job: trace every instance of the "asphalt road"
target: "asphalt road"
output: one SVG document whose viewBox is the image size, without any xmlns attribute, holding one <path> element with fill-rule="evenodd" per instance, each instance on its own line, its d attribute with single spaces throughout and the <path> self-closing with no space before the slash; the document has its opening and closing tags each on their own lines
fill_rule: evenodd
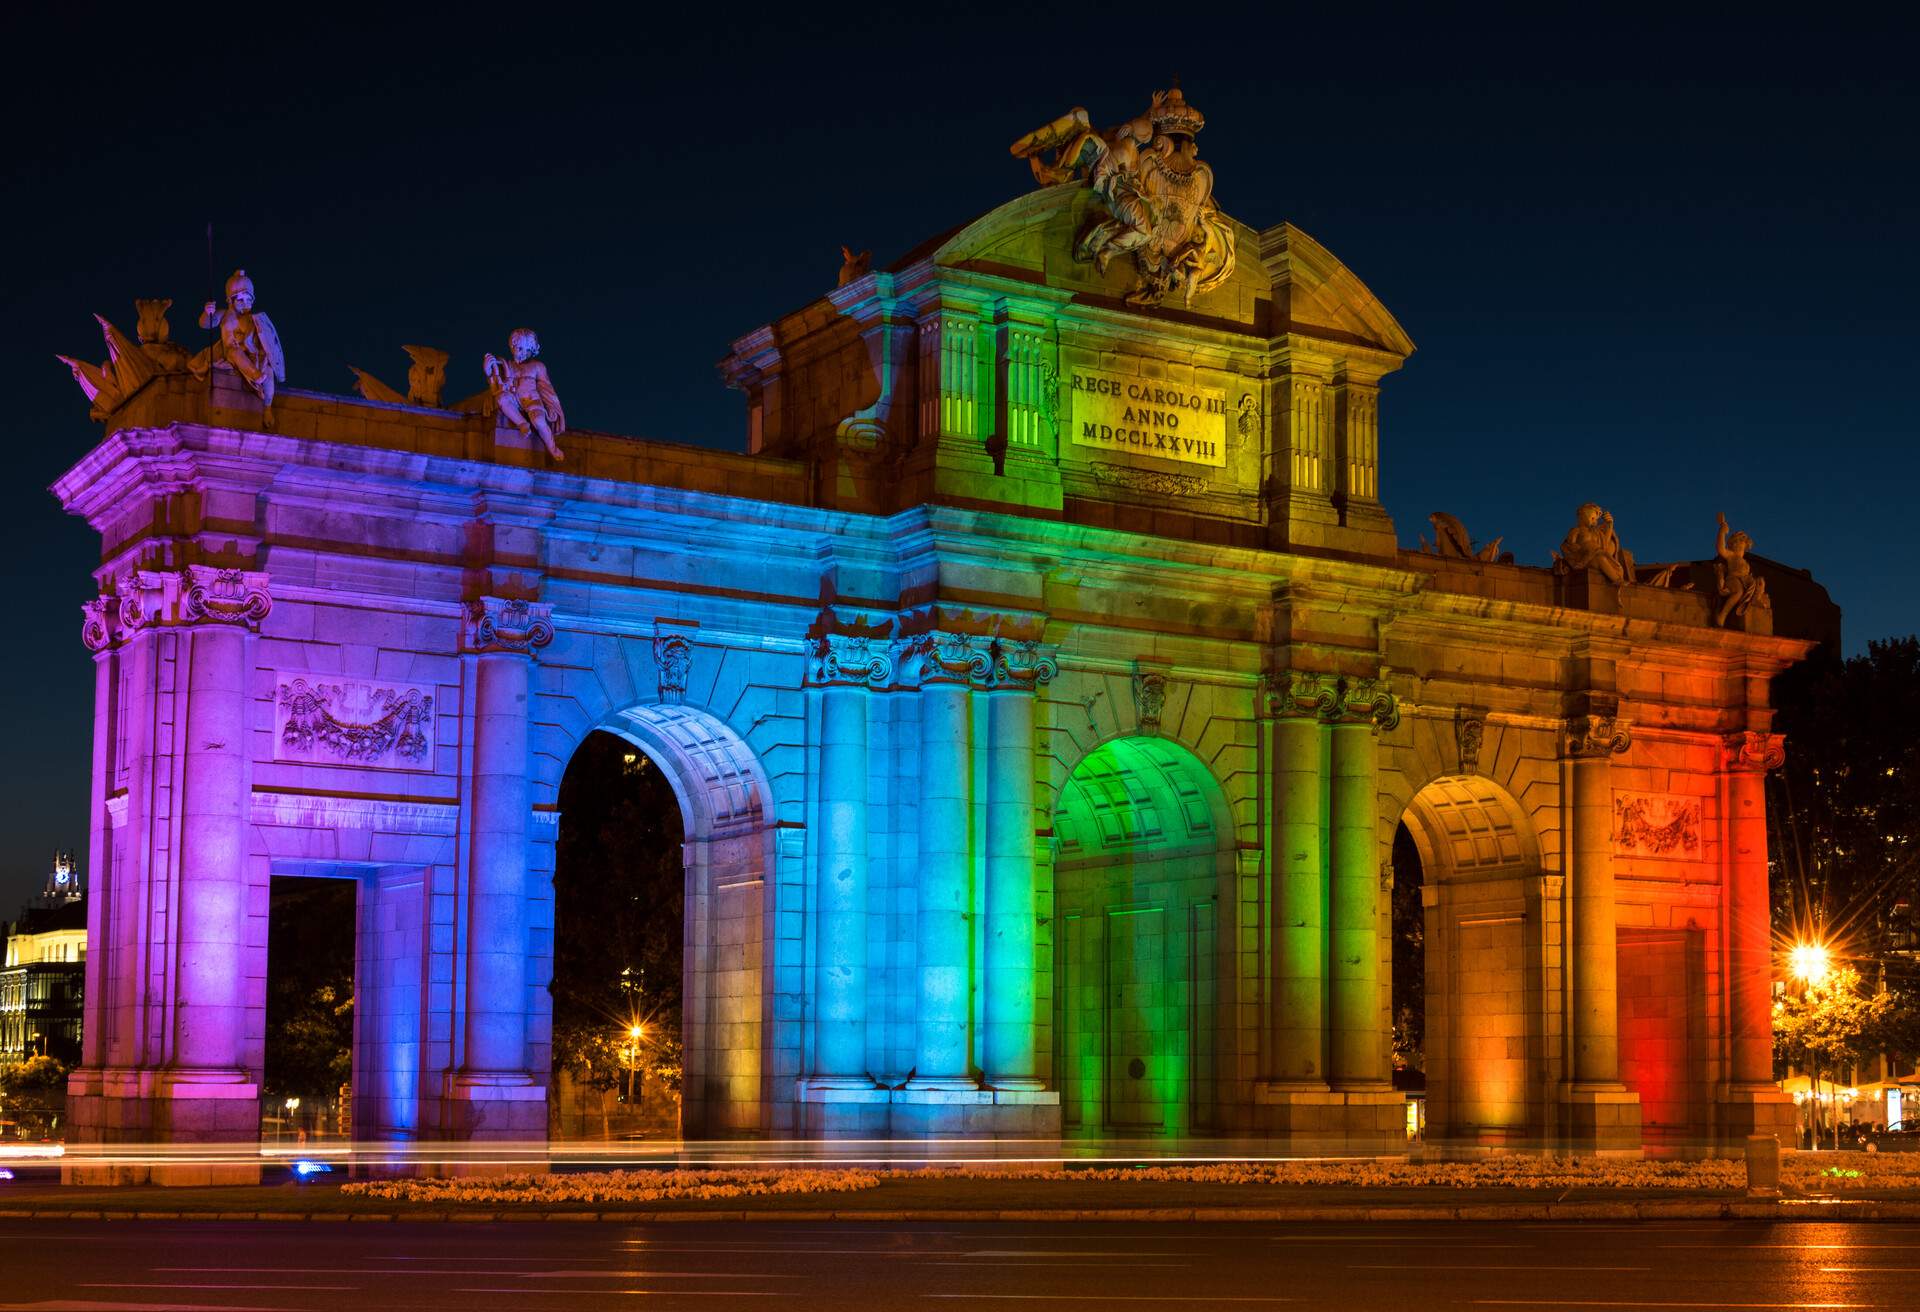
<svg viewBox="0 0 1920 1312">
<path fill-rule="evenodd" d="M 1920 1308 L 1920 1226 L 1841 1223 L 1506 1224 L 1380 1223 L 1363 1225 L 857 1224 L 340 1223 L 0 1222 L 0 1309 L 196 1312 L 201 1309 L 485 1309 L 732 1308 L 1061 1308 L 1220 1309 L 1298 1306 L 1354 1312 L 1431 1308 L 1598 1309 Z"/>
</svg>

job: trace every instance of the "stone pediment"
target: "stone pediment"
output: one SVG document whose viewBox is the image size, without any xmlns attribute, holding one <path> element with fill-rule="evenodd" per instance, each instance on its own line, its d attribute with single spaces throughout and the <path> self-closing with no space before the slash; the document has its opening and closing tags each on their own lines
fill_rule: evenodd
<svg viewBox="0 0 1920 1312">
<path fill-rule="evenodd" d="M 1403 358 L 1415 351 L 1414 343 L 1391 313 L 1364 283 L 1322 245 L 1292 224 L 1283 222 L 1259 235 L 1257 248 L 1260 263 L 1264 266 L 1276 311 L 1275 335 L 1293 333 L 1345 341 L 1374 348 Z"/>
<path fill-rule="evenodd" d="M 1228 216 L 1241 255 L 1234 273 L 1222 286 L 1196 295 L 1188 305 L 1173 300 L 1156 310 L 1127 309 L 1132 313 L 1201 319 L 1265 339 L 1294 334 L 1369 348 L 1403 359 L 1415 349 L 1411 338 L 1371 290 L 1324 246 L 1289 222 L 1260 232 Z M 908 274 L 915 265 L 1028 282 L 1096 302 L 1121 303 L 1133 275 L 1125 263 L 1114 263 L 1104 275 L 1074 256 L 1075 237 L 1099 211 L 1099 201 L 1082 184 L 1065 183 L 1032 191 L 914 249 L 892 267 L 896 274 Z"/>
</svg>

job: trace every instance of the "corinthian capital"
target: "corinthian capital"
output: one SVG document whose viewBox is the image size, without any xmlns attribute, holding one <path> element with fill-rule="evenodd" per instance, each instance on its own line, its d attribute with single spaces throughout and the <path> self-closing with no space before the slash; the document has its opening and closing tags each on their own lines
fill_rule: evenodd
<svg viewBox="0 0 1920 1312">
<path fill-rule="evenodd" d="M 828 634 L 815 639 L 809 673 L 810 682 L 821 685 L 864 685 L 883 686 L 893 677 L 894 655 L 891 643 L 886 639 L 864 635 Z"/>
<path fill-rule="evenodd" d="M 1565 755 L 1570 758 L 1605 758 L 1626 751 L 1631 741 L 1628 723 L 1624 718 L 1598 714 L 1571 715 L 1566 722 Z"/>
<path fill-rule="evenodd" d="M 483 597 L 468 602 L 463 629 L 464 646 L 467 651 L 478 653 L 502 652 L 527 654 L 552 642 L 555 635 L 550 606 L 518 599 Z"/>
<path fill-rule="evenodd" d="M 990 680 L 990 687 L 1006 689 L 1033 689 L 1052 680 L 1058 673 L 1056 647 L 1033 640 L 997 639 L 992 642 L 993 659 Z"/>
<path fill-rule="evenodd" d="M 193 564 L 181 570 L 130 570 L 115 579 L 112 596 L 87 604 L 82 637 L 94 650 L 142 629 L 193 624 L 224 624 L 256 628 L 272 609 L 267 572 Z"/>
<path fill-rule="evenodd" d="M 1382 730 L 1396 729 L 1400 719 L 1397 701 L 1384 680 L 1348 676 L 1341 678 L 1335 703 L 1326 716 L 1333 723 L 1369 723 Z"/>
<path fill-rule="evenodd" d="M 1784 763 L 1784 736 L 1780 734 L 1743 731 L 1728 735 L 1724 742 L 1726 768 L 1731 771 L 1752 772 L 1769 772 L 1780 768 Z"/>
<path fill-rule="evenodd" d="M 1333 675 L 1309 671 L 1283 671 L 1262 676 L 1260 709 L 1265 716 L 1277 718 L 1319 718 L 1331 715 L 1339 700 L 1339 679 Z"/>
<path fill-rule="evenodd" d="M 993 659 L 991 640 L 984 636 L 949 631 L 935 630 L 914 636 L 898 644 L 903 676 L 922 685 L 933 684 L 983 685 L 991 676 Z"/>
<path fill-rule="evenodd" d="M 192 565 L 187 568 L 181 614 L 184 621 L 234 624 L 256 628 L 271 610 L 267 572 Z"/>
</svg>

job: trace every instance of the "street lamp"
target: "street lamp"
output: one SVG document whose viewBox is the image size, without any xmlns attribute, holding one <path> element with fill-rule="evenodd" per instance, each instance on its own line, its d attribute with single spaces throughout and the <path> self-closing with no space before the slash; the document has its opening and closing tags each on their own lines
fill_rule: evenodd
<svg viewBox="0 0 1920 1312">
<path fill-rule="evenodd" d="M 627 1061 L 628 1080 L 627 1085 L 627 1099 L 630 1109 L 633 1103 L 635 1075 L 638 1064 L 641 1039 L 644 1037 L 644 1023 L 634 1022 L 627 1030 L 628 1042 L 624 1050 Z"/>
<path fill-rule="evenodd" d="M 1813 942 L 1801 942 L 1795 944 L 1790 952 L 1789 961 L 1790 969 L 1795 977 L 1806 984 L 1820 984 L 1829 974 L 1829 952 L 1824 944 Z"/>
</svg>

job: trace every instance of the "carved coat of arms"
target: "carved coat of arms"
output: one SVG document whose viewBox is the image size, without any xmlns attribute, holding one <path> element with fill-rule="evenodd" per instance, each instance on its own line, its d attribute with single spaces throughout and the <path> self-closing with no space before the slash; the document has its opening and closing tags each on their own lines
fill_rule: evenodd
<svg viewBox="0 0 1920 1312">
<path fill-rule="evenodd" d="M 1125 300 L 1134 306 L 1155 307 L 1177 292 L 1184 302 L 1226 281 L 1235 267 L 1235 244 L 1232 229 L 1213 201 L 1213 171 L 1197 157 L 1195 138 L 1205 119 L 1176 88 L 1155 94 L 1148 112 L 1106 131 L 1093 131 L 1086 109 L 1079 107 L 1013 143 L 1011 153 L 1027 160 L 1042 186 L 1083 179 L 1099 201 L 1100 210 L 1076 238 L 1075 255 L 1105 274 L 1116 255 L 1131 255 L 1138 275 Z"/>
</svg>

